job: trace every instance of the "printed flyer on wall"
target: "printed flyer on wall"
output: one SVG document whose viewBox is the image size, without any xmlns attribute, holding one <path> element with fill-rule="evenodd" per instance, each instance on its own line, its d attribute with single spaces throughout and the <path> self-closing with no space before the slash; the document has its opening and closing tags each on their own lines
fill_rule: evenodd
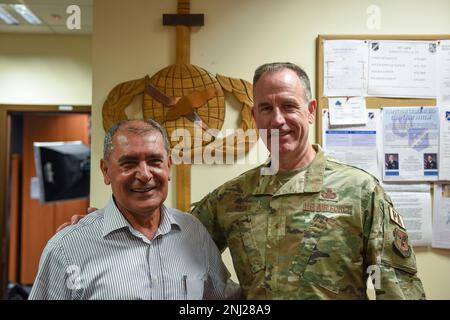
<svg viewBox="0 0 450 320">
<path fill-rule="evenodd" d="M 450 107 L 439 106 L 440 114 L 440 126 L 439 149 L 439 155 L 438 159 L 439 169 L 439 180 L 443 180 L 450 181 Z"/>
<path fill-rule="evenodd" d="M 434 205 L 433 228 L 433 233 L 432 246 L 436 248 L 450 248 L 450 184 L 447 183 L 443 184 L 435 184 L 434 197 Z"/>
<path fill-rule="evenodd" d="M 391 198 L 396 210 L 401 214 L 406 228 L 408 232 L 408 236 L 414 246 L 427 246 L 431 244 L 432 234 L 432 206 L 430 184 L 424 183 L 419 184 L 407 183 L 400 184 L 384 183 L 383 186 L 385 190 Z"/>
<path fill-rule="evenodd" d="M 383 174 L 383 180 L 388 181 L 434 181 L 438 180 L 439 168 L 438 158 L 439 140 L 439 109 L 436 107 L 388 107 L 382 109 L 383 135 L 383 155 L 384 159 Z"/>
<path fill-rule="evenodd" d="M 372 109 L 367 112 L 367 124 L 355 126 L 330 126 L 328 116 L 328 111 L 324 110 L 322 117 L 323 139 L 323 147 L 326 152 L 340 161 L 347 163 L 365 170 L 380 179 L 381 171 L 379 157 L 380 144 L 379 133 L 381 128 L 380 113 L 380 109 Z"/>
</svg>

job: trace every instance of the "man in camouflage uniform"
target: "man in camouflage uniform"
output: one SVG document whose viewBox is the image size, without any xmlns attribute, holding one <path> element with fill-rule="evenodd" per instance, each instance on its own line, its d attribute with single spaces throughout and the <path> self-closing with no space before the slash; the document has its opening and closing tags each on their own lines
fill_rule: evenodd
<svg viewBox="0 0 450 320">
<path fill-rule="evenodd" d="M 209 194 L 194 207 L 192 213 L 200 219 L 210 232 L 221 251 L 229 246 L 236 272 L 246 298 L 251 299 L 366 299 L 366 281 L 369 273 L 373 274 L 377 299 L 424 299 L 425 295 L 420 279 L 416 275 L 417 271 L 415 257 L 401 217 L 394 209 L 392 202 L 374 177 L 360 169 L 344 164 L 326 155 L 318 145 L 311 145 L 308 141 L 309 125 L 314 122 L 316 101 L 311 98 L 309 79 L 304 71 L 297 66 L 289 63 L 275 63 L 262 66 L 256 70 L 254 80 L 254 103 L 253 114 L 259 129 L 278 129 L 279 147 L 279 172 L 274 175 L 261 175 L 261 169 L 270 165 L 270 161 L 224 184 Z"/>
</svg>

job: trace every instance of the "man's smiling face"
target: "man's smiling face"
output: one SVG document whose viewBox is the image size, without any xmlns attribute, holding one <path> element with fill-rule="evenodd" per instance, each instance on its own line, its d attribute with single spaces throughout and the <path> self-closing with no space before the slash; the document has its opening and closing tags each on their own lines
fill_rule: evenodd
<svg viewBox="0 0 450 320">
<path fill-rule="evenodd" d="M 160 132 L 155 129 L 144 132 L 134 132 L 127 129 L 127 124 L 118 130 L 115 134 L 112 141 L 112 149 L 107 159 L 102 159 L 101 164 L 104 180 L 106 184 L 111 184 L 112 191 L 117 206 L 122 213 L 128 213 L 134 215 L 148 215 L 161 206 L 167 197 L 171 162 L 164 145 L 164 141 Z"/>
</svg>

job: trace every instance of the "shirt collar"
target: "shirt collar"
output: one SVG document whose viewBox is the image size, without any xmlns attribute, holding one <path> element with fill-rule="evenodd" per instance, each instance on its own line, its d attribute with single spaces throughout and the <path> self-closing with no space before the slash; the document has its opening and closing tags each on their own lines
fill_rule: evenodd
<svg viewBox="0 0 450 320">
<path fill-rule="evenodd" d="M 109 234 L 114 231 L 124 228 L 128 228 L 132 234 L 136 234 L 138 231 L 132 227 L 130 223 L 126 219 L 117 207 L 115 203 L 114 198 L 112 197 L 105 208 L 104 216 L 103 237 L 107 236 Z M 155 234 L 154 239 L 159 235 L 163 235 L 167 234 L 172 230 L 172 226 L 177 226 L 180 230 L 180 225 L 167 207 L 163 204 L 161 207 L 161 217 L 160 224 Z"/>
<path fill-rule="evenodd" d="M 161 218 L 160 225 L 156 233 L 155 234 L 155 238 L 159 235 L 164 235 L 169 233 L 172 229 L 172 227 L 176 226 L 179 230 L 181 229 L 181 225 L 177 220 L 176 222 L 176 217 L 171 213 L 171 209 L 167 208 L 164 204 L 161 207 Z"/>
<path fill-rule="evenodd" d="M 326 155 L 318 144 L 311 145 L 316 152 L 316 154 L 312 162 L 306 167 L 306 171 L 304 174 L 304 179 L 295 179 L 295 175 L 291 180 L 287 182 L 280 188 L 279 184 L 273 176 L 269 175 L 260 177 L 258 184 L 254 190 L 253 195 L 277 195 L 297 193 L 311 193 L 318 192 L 322 190 L 326 161 Z M 270 165 L 270 161 L 268 161 L 259 168 Z"/>
</svg>

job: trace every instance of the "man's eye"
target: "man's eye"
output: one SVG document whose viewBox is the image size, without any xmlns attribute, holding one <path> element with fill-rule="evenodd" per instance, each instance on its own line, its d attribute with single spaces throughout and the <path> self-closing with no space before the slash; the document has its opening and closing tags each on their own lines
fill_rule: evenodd
<svg viewBox="0 0 450 320">
<path fill-rule="evenodd" d="M 132 168 L 134 166 L 134 162 L 128 161 L 130 162 L 125 162 L 121 163 L 121 167 L 126 168 Z"/>
<path fill-rule="evenodd" d="M 152 159 L 148 162 L 153 165 L 158 165 L 162 163 L 164 161 L 161 159 Z"/>
<path fill-rule="evenodd" d="M 285 107 L 285 109 L 290 110 L 294 110 L 298 109 L 298 106 L 294 104 L 287 104 L 283 107 Z"/>
</svg>

